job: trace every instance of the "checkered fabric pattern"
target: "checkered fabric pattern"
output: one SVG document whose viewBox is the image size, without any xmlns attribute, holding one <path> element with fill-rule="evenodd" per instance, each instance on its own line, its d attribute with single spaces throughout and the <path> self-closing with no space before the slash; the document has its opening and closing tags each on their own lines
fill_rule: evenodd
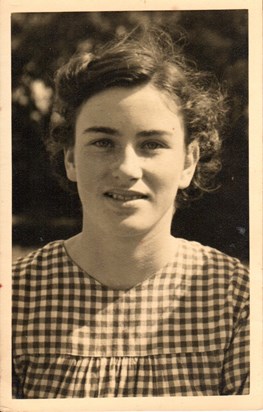
<svg viewBox="0 0 263 412">
<path fill-rule="evenodd" d="M 227 256 L 216 250 L 196 243 L 180 239 L 173 261 L 141 283 L 127 290 L 114 290 L 104 286 L 79 268 L 68 256 L 63 241 L 53 242 L 21 259 L 14 266 L 13 301 L 13 321 L 14 397 L 35 398 L 157 396 L 227 395 L 249 394 L 248 273 L 238 260 Z"/>
</svg>

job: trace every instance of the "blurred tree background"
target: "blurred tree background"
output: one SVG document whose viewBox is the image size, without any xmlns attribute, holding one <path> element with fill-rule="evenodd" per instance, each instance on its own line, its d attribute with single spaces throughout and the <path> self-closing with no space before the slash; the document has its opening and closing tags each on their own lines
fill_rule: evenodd
<svg viewBox="0 0 263 412">
<path fill-rule="evenodd" d="M 25 247 L 33 247 L 40 246 L 54 239 L 65 238 L 78 232 L 81 227 L 81 209 L 78 199 L 62 190 L 53 176 L 43 142 L 48 134 L 50 116 L 53 98 L 53 82 L 54 72 L 75 52 L 82 49 L 91 50 L 95 43 L 109 40 L 116 34 L 120 35 L 131 30 L 136 26 L 142 24 L 151 26 L 153 22 L 166 27 L 178 39 L 178 33 L 182 33 L 181 39 L 187 56 L 195 60 L 199 69 L 214 72 L 218 79 L 227 86 L 230 104 L 229 120 L 224 137 L 223 168 L 220 176 L 221 188 L 212 194 L 206 195 L 187 209 L 177 211 L 171 230 L 175 235 L 199 241 L 217 248 L 244 261 L 248 261 L 248 131 L 247 18 L 247 10 L 218 10 L 212 11 L 111 12 L 41 13 L 12 13 L 12 84 L 13 96 L 12 123 L 13 149 L 13 244 Z"/>
</svg>

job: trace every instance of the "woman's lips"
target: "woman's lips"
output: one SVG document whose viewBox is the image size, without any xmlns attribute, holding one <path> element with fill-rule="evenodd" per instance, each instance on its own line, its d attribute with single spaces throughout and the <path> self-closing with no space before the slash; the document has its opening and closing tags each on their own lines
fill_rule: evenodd
<svg viewBox="0 0 263 412">
<path fill-rule="evenodd" d="M 149 196 L 143 194 L 139 192 L 131 191 L 117 191 L 113 190 L 115 191 L 109 191 L 104 194 L 105 196 L 115 200 L 124 202 L 129 201 L 139 200 L 141 199 L 145 199 Z"/>
</svg>

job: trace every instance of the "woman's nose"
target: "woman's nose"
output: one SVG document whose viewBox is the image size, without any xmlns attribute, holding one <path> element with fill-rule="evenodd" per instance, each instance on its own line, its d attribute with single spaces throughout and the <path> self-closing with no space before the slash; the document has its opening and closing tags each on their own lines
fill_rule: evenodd
<svg viewBox="0 0 263 412">
<path fill-rule="evenodd" d="M 119 153 L 117 154 L 117 158 L 113 165 L 112 174 L 116 179 L 120 179 L 137 180 L 142 177 L 142 173 L 141 160 L 142 160 L 133 147 L 129 146 L 124 149 Z"/>
</svg>

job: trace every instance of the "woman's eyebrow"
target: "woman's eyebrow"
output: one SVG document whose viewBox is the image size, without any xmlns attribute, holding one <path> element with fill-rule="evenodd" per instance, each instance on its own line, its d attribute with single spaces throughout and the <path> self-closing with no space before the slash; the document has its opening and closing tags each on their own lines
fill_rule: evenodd
<svg viewBox="0 0 263 412">
<path fill-rule="evenodd" d="M 87 128 L 83 131 L 84 135 L 86 133 L 101 133 L 111 135 L 119 136 L 120 134 L 120 132 L 116 129 L 108 127 L 100 126 L 94 126 L 92 127 Z"/>
<path fill-rule="evenodd" d="M 153 129 L 149 130 L 145 130 L 137 133 L 137 136 L 140 137 L 145 137 L 162 136 L 172 136 L 173 134 L 172 132 L 165 130 L 158 130 Z"/>
</svg>

